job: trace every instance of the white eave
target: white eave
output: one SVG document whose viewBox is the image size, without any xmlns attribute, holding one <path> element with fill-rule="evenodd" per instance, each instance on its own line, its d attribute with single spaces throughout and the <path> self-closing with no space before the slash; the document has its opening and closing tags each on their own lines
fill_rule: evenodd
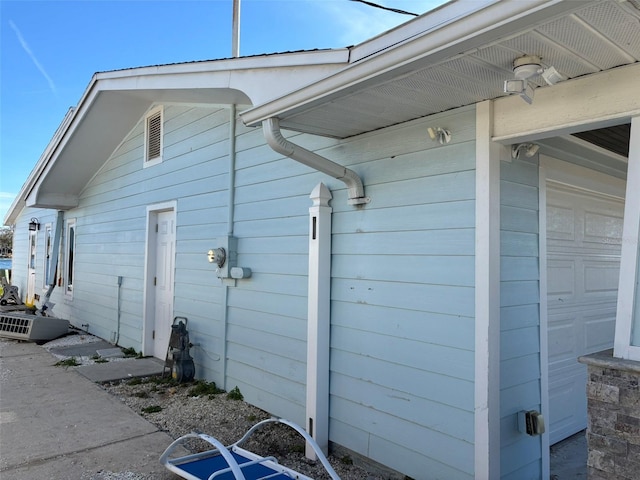
<svg viewBox="0 0 640 480">
<path fill-rule="evenodd" d="M 347 63 L 349 54 L 347 49 L 295 52 L 228 59 L 146 67 L 98 73 L 94 75 L 77 106 L 69 111 L 14 201 L 4 220 L 5 225 L 13 224 L 21 210 L 26 206 L 66 210 L 78 206 L 78 195 L 126 136 L 154 104 L 179 103 L 210 105 L 238 104 L 248 106 L 262 103 L 325 77 Z"/>
<path fill-rule="evenodd" d="M 640 61 L 640 12 L 635 3 L 623 0 L 580 1 L 566 0 L 534 0 L 470 1 L 458 0 L 447 4 L 370 41 L 352 48 L 349 64 L 321 81 L 243 112 L 242 119 L 248 125 L 253 126 L 270 117 L 279 117 L 281 128 L 338 138 L 344 138 L 458 107 L 504 96 L 503 81 L 513 77 L 512 61 L 523 55 L 539 55 L 546 65 L 552 65 L 567 79 L 589 75 Z M 544 81 L 539 77 L 534 80 L 537 87 L 545 87 Z"/>
</svg>

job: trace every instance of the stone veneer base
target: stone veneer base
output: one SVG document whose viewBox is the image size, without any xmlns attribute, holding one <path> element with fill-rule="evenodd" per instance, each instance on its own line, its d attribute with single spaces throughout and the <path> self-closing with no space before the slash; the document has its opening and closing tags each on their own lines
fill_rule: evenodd
<svg viewBox="0 0 640 480">
<path fill-rule="evenodd" d="M 588 366 L 587 396 L 588 400 L 588 426 L 587 431 L 588 453 L 588 479 L 593 480 L 629 480 L 640 479 L 640 362 L 626 360 L 614 357 L 612 349 L 582 357 L 578 360 Z"/>
</svg>

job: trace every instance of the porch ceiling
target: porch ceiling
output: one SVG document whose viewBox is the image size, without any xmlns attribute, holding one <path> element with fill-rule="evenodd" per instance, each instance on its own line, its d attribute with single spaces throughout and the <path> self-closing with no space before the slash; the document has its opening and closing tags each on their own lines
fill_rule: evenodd
<svg viewBox="0 0 640 480">
<path fill-rule="evenodd" d="M 625 124 L 604 128 L 583 132 L 579 132 L 572 135 L 607 150 L 624 157 L 629 157 L 630 132 L 631 128 L 630 122 Z"/>
<path fill-rule="evenodd" d="M 459 40 L 454 46 L 451 42 L 417 58 L 397 63 L 391 68 L 361 76 L 357 84 L 348 74 L 349 70 L 365 69 L 367 63 L 377 62 L 385 55 L 400 56 L 409 42 L 423 45 L 423 52 L 432 45 L 447 26 L 436 26 L 396 45 L 375 52 L 352 63 L 333 77 L 335 87 L 329 91 L 321 92 L 310 87 L 294 93 L 295 103 L 276 103 L 250 110 L 244 118 L 251 125 L 270 116 L 277 116 L 283 128 L 325 136 L 345 138 L 454 108 L 504 96 L 503 81 L 514 77 L 512 67 L 513 60 L 524 55 L 538 55 L 545 66 L 552 66 L 567 79 L 584 76 L 640 61 L 640 0 L 606 0 L 597 2 L 562 2 L 551 6 L 551 2 L 509 18 L 495 18 L 496 25 L 489 25 L 471 41 Z M 501 7 L 502 1 L 469 15 L 483 20 L 482 14 Z M 539 75 L 531 80 L 538 88 L 550 88 Z M 416 29 L 430 17 L 426 15 L 415 20 Z M 493 15 L 500 15 L 500 10 L 494 10 Z M 451 26 L 465 20 L 457 19 Z"/>
</svg>

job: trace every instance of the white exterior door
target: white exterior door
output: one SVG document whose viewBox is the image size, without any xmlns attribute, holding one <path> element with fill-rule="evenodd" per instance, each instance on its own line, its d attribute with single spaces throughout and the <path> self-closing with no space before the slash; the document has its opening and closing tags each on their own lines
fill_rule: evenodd
<svg viewBox="0 0 640 480">
<path fill-rule="evenodd" d="M 550 445 L 586 428 L 587 421 L 586 393 L 587 369 L 576 360 L 579 356 L 613 347 L 624 203 L 622 199 L 547 181 L 547 266 L 549 417 Z"/>
<path fill-rule="evenodd" d="M 153 329 L 153 356 L 164 359 L 166 356 L 173 317 L 173 295 L 174 273 L 175 243 L 175 211 L 157 212 L 157 228 L 155 246 L 155 272 L 154 279 L 155 315 Z"/>
</svg>

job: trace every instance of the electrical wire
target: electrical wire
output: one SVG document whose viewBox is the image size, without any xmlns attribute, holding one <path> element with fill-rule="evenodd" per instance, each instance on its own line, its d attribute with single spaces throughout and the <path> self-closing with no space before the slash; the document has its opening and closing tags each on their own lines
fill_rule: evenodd
<svg viewBox="0 0 640 480">
<path fill-rule="evenodd" d="M 365 4 L 366 5 L 400 14 L 415 16 L 419 16 L 419 14 L 414 13 L 399 9 L 391 8 L 392 7 L 387 7 L 371 2 L 364 0 L 349 0 L 351 1 Z"/>
</svg>

